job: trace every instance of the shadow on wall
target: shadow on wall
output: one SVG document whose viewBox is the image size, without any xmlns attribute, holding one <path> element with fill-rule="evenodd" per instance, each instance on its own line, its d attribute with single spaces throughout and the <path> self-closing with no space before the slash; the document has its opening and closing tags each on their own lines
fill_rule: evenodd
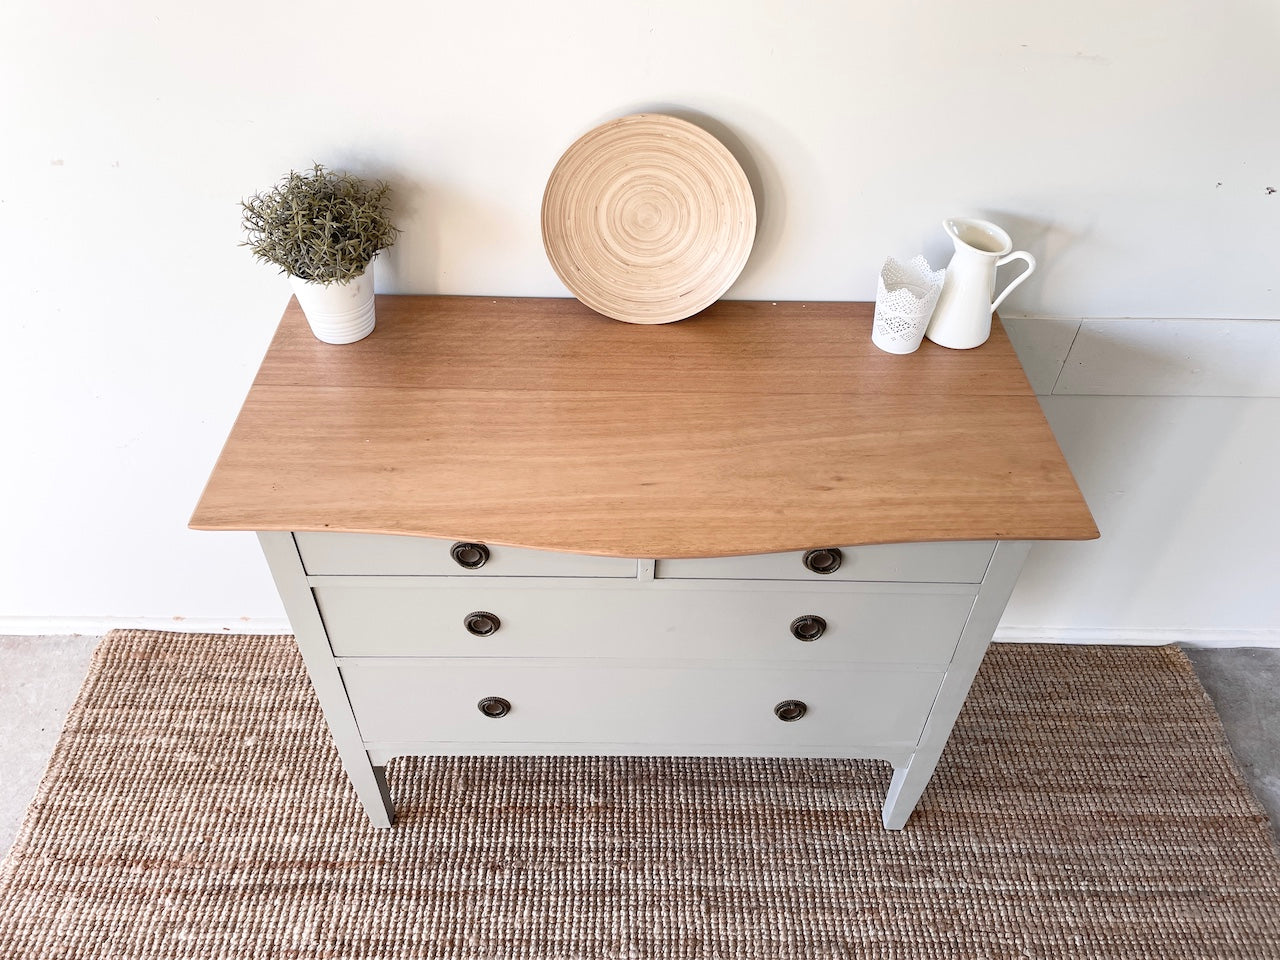
<svg viewBox="0 0 1280 960">
<path fill-rule="evenodd" d="M 431 203 L 433 192 L 430 182 L 416 174 L 404 169 L 391 167 L 380 174 L 392 187 L 393 220 L 402 230 L 395 245 L 380 254 L 375 278 L 376 290 L 382 293 L 435 293 L 439 269 L 441 249 L 440 219 L 432 214 Z"/>
<path fill-rule="evenodd" d="M 1036 281 L 1048 289 L 1054 286 L 1053 281 L 1055 275 L 1069 259 L 1066 255 L 1068 251 L 1088 241 L 1090 234 L 1070 231 L 1060 223 L 1030 218 L 1010 211 L 987 209 L 979 212 L 979 216 L 1000 225 L 1010 234 L 1015 248 L 1030 252 L 1037 260 Z M 1011 313 L 1015 312 L 1019 293 L 1011 294 Z M 998 284 L 997 295 L 1007 280 L 1003 270 Z"/>
<path fill-rule="evenodd" d="M 1037 261 L 1035 276 L 1028 283 L 1047 284 L 1056 270 L 1060 269 L 1066 251 L 1087 239 L 1087 235 L 1071 232 L 1057 222 L 1032 218 L 1005 210 L 979 208 L 975 210 L 960 210 L 949 212 L 946 217 L 972 217 L 989 221 L 1003 228 L 1011 237 L 1014 249 L 1029 252 Z M 936 226 L 920 238 L 920 248 L 934 269 L 943 269 L 950 262 L 954 249 L 939 220 Z M 1025 267 L 1020 263 L 1012 263 L 999 269 L 993 299 L 997 298 L 1011 279 L 1015 278 Z M 1001 305 L 1001 314 L 1018 315 L 1017 301 L 1022 294 L 1020 290 L 1012 294 L 1009 302 Z"/>
<path fill-rule="evenodd" d="M 402 231 L 394 245 L 380 253 L 375 260 L 375 286 L 378 293 L 431 293 L 435 284 L 428 279 L 437 277 L 440 260 L 440 217 L 431 214 L 442 191 L 433 190 L 432 184 L 416 171 L 387 164 L 384 158 L 376 154 L 356 151 L 339 152 L 326 163 L 336 169 L 351 173 L 370 181 L 383 180 L 390 184 L 392 221 Z"/>
<path fill-rule="evenodd" d="M 416 168 L 388 165 L 383 157 L 354 151 L 332 157 L 332 166 L 371 179 L 383 179 L 391 184 L 394 221 L 403 231 L 396 244 L 377 258 L 376 285 L 378 292 L 428 294 L 451 290 L 451 282 L 465 264 L 452 262 L 442 230 L 446 224 L 464 224 L 469 240 L 458 248 L 464 253 L 481 245 L 489 262 L 500 262 L 508 253 L 517 258 L 527 255 L 530 238 L 524 229 L 513 231 L 511 211 L 493 203 L 487 195 L 465 191 L 457 184 L 425 180 Z M 768 159 L 766 151 L 711 115 L 679 104 L 646 102 L 628 105 L 585 125 L 563 144 L 555 159 L 581 135 L 610 119 L 637 113 L 663 113 L 693 123 L 717 138 L 741 165 L 750 185 L 757 210 L 757 228 L 751 256 L 738 283 L 771 262 L 782 244 L 786 220 L 785 190 L 780 175 Z M 532 201 L 535 214 L 541 203 L 541 192 Z"/>
<path fill-rule="evenodd" d="M 443 232 L 448 224 L 464 224 L 468 237 L 464 248 L 484 247 L 493 264 L 523 252 L 524 234 L 512 229 L 512 213 L 485 194 L 462 189 L 458 184 L 444 184 L 422 177 L 420 168 L 387 164 L 384 159 L 361 153 L 347 153 L 334 157 L 334 166 L 366 178 L 384 180 L 390 183 L 393 221 L 402 231 L 395 244 L 376 258 L 375 282 L 378 293 L 411 294 L 434 294 L 450 291 L 457 262 L 451 261 Z"/>
</svg>

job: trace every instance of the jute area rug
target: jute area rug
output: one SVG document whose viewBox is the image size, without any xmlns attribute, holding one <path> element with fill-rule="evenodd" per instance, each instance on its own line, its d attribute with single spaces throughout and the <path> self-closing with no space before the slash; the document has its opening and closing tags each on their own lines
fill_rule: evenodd
<svg viewBox="0 0 1280 960">
<path fill-rule="evenodd" d="M 1184 657 L 1174 649 L 996 646 L 991 652 L 933 783 L 906 832 L 883 832 L 878 815 L 890 769 L 875 762 L 598 758 L 411 759 L 393 763 L 389 776 L 401 823 L 389 832 L 369 828 L 344 777 L 290 638 L 115 632 L 103 642 L 13 851 L 0 869 L 0 956 L 7 958 L 699 958 L 1249 958 L 1280 957 L 1280 867 L 1266 819 L 1232 763 L 1218 720 Z"/>
</svg>

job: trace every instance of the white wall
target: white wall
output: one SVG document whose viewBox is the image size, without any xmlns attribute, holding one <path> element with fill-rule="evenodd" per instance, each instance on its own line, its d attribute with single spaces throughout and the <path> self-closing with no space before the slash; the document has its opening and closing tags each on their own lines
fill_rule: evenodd
<svg viewBox="0 0 1280 960">
<path fill-rule="evenodd" d="M 1280 473 L 1280 327 L 1275 321 L 1166 320 L 1053 321 L 1028 318 L 1006 323 L 1051 425 L 1094 514 L 1103 538 L 1089 543 L 1041 543 L 1034 546 L 998 632 L 1000 638 L 1018 640 L 1165 642 L 1175 640 L 1203 645 L 1280 645 L 1280 509 L 1276 508 L 1276 478 Z"/>
<path fill-rule="evenodd" d="M 43 2 L 0 6 L 0 320 L 0 450 L 0 618 L 273 618 L 281 613 L 251 537 L 188 532 L 184 525 L 288 295 L 286 282 L 239 250 L 238 198 L 315 159 L 392 180 L 405 234 L 381 268 L 380 291 L 563 295 L 539 245 L 538 208 L 544 179 L 564 147 L 598 121 L 641 109 L 665 109 L 704 122 L 736 151 L 753 177 L 763 206 L 756 251 L 731 298 L 869 298 L 884 254 L 944 253 L 937 221 L 950 214 L 991 215 L 1041 259 L 1041 270 L 1006 303 L 1010 313 L 1036 316 L 1279 317 L 1280 193 L 1280 133 L 1278 129 L 1280 9 L 1271 1 L 1035 4 L 1016 2 L 818 3 L 715 0 L 433 4 L 392 0 L 376 5 L 223 2 L 218 4 Z"/>
</svg>

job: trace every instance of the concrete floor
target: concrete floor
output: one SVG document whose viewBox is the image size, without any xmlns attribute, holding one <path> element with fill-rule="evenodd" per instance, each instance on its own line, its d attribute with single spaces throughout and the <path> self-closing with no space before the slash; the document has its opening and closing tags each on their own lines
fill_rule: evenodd
<svg viewBox="0 0 1280 960">
<path fill-rule="evenodd" d="M 1238 764 L 1270 818 L 1273 831 L 1280 839 L 1280 649 L 1234 648 L 1230 649 L 1186 649 L 1187 653 L 1202 683 L 1217 709 Z"/>
<path fill-rule="evenodd" d="M 77 636 L 9 637 L 0 637 L 0 854 L 7 854 L 46 767 L 65 720 L 86 675 L 89 659 L 100 637 Z"/>
<path fill-rule="evenodd" d="M 81 684 L 97 637 L 0 637 L 0 800 L 0 855 L 9 851 L 67 715 Z M 1280 650 L 1244 648 L 1187 651 L 1197 672 L 1218 709 L 1237 760 L 1269 814 L 1276 834 L 1280 838 Z"/>
</svg>

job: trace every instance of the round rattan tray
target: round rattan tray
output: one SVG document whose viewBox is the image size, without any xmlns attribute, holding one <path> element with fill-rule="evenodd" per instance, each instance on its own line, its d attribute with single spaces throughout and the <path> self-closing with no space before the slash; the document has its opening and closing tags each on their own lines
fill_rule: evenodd
<svg viewBox="0 0 1280 960">
<path fill-rule="evenodd" d="M 547 255 L 558 276 L 580 301 L 605 316 L 633 323 L 665 323 L 690 317 L 720 298 L 739 275 L 749 256 L 756 228 L 755 203 L 747 177 L 731 153 L 718 140 L 692 123 L 663 114 L 637 114 L 610 121 L 587 133 L 568 148 L 549 176 L 542 204 L 542 236 Z"/>
</svg>

